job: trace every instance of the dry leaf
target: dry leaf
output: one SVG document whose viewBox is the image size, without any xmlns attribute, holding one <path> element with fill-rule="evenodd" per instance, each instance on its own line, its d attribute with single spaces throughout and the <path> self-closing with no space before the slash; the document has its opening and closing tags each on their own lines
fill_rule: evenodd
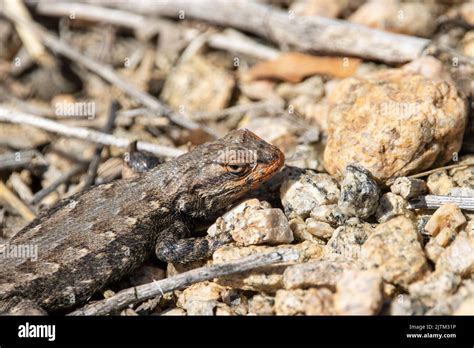
<svg viewBox="0 0 474 348">
<path fill-rule="evenodd" d="M 254 80 L 257 79 L 272 78 L 295 83 L 302 81 L 306 77 L 317 74 L 322 74 L 329 75 L 340 78 L 348 77 L 353 75 L 361 63 L 361 59 L 352 58 L 320 56 L 316 56 L 295 52 L 283 54 L 274 60 L 263 62 L 255 65 L 249 72 L 250 79 Z"/>
</svg>

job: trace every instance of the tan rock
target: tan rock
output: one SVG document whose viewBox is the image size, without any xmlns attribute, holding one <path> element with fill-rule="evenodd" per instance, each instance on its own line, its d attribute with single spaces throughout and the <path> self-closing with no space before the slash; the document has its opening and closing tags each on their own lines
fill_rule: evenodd
<svg viewBox="0 0 474 348">
<path fill-rule="evenodd" d="M 378 272 L 372 270 L 362 271 L 346 270 L 337 283 L 336 288 L 336 293 L 334 296 L 334 306 L 336 314 L 345 315 L 375 315 L 380 311 L 382 304 L 382 278 Z"/>
<path fill-rule="evenodd" d="M 355 260 L 360 257 L 362 246 L 366 241 L 369 236 L 373 233 L 374 229 L 370 224 L 361 222 L 359 219 L 353 218 L 344 225 L 336 229 L 325 247 L 325 255 L 337 254 L 341 255 L 346 259 L 351 259 Z"/>
<path fill-rule="evenodd" d="M 456 230 L 457 229 L 466 223 L 466 219 L 460 209 L 456 204 L 445 204 L 436 210 L 426 224 L 424 229 L 431 236 L 435 237 L 445 228 Z"/>
<path fill-rule="evenodd" d="M 324 241 L 312 234 L 307 230 L 307 226 L 304 220 L 298 217 L 293 219 L 289 222 L 291 230 L 292 230 L 295 240 L 299 242 L 305 241 L 309 241 L 318 244 L 324 245 Z"/>
<path fill-rule="evenodd" d="M 431 35 L 436 30 L 436 20 L 441 8 L 432 3 L 418 2 L 404 2 L 396 0 L 386 0 L 382 1 L 368 1 L 358 9 L 355 13 L 351 15 L 349 19 L 353 22 L 375 28 L 409 35 L 427 37 Z"/>
<path fill-rule="evenodd" d="M 258 294 L 249 299 L 249 314 L 262 315 L 275 315 L 275 299 L 274 297 L 262 294 Z"/>
<path fill-rule="evenodd" d="M 176 110 L 185 112 L 189 117 L 198 112 L 209 112 L 221 110 L 227 106 L 234 88 L 235 82 L 231 74 L 227 71 L 219 67 L 212 64 L 207 60 L 201 56 L 197 55 L 178 65 L 174 71 L 172 71 L 166 81 L 161 94 L 161 98 Z"/>
<path fill-rule="evenodd" d="M 383 195 L 379 201 L 379 205 L 376 211 L 376 218 L 379 223 L 383 223 L 394 217 L 399 216 L 405 216 L 409 217 L 413 214 L 407 209 L 407 201 L 401 197 L 395 194 L 388 192 Z"/>
<path fill-rule="evenodd" d="M 390 282 L 405 287 L 409 284 L 421 278 L 427 269 L 427 262 L 419 240 L 419 235 L 413 222 L 409 219 L 403 216 L 399 216 L 392 219 L 385 223 L 378 225 L 362 247 L 361 259 L 366 267 L 370 269 L 373 268 L 380 271 L 385 281 Z"/>
<path fill-rule="evenodd" d="M 455 187 L 454 180 L 449 176 L 448 176 L 446 171 L 441 171 L 434 173 L 430 174 L 427 178 L 427 186 L 429 190 L 429 193 L 436 195 L 447 195 L 451 189 Z"/>
<path fill-rule="evenodd" d="M 222 233 L 230 233 L 235 241 L 241 245 L 247 245 L 268 244 L 272 245 L 281 244 L 287 244 L 293 242 L 293 235 L 288 222 L 282 210 L 278 209 L 269 208 L 269 204 L 265 202 L 261 202 L 256 199 L 250 199 L 238 205 L 218 219 L 214 225 L 209 228 L 208 235 L 214 235 Z"/>
<path fill-rule="evenodd" d="M 305 222 L 307 231 L 318 238 L 326 240 L 330 238 L 334 232 L 334 228 L 329 225 L 328 223 L 324 222 L 318 221 L 312 218 L 308 218 Z"/>
<path fill-rule="evenodd" d="M 427 192 L 427 186 L 425 181 L 420 179 L 411 178 L 405 177 L 400 177 L 395 179 L 394 183 L 389 187 L 392 193 L 400 196 L 406 200 L 416 197 L 423 194 Z"/>
<path fill-rule="evenodd" d="M 291 266 L 284 271 L 283 278 L 283 284 L 286 289 L 306 288 L 314 286 L 319 286 L 334 287 L 341 277 L 344 271 L 348 269 L 356 269 L 360 266 L 353 261 L 349 261 L 338 255 L 332 255 L 325 258 Z"/>
<path fill-rule="evenodd" d="M 470 276 L 474 271 L 474 234 L 465 231 L 461 231 L 454 240 L 437 259 L 436 265 L 436 269 L 445 270 L 463 276 Z"/>
<path fill-rule="evenodd" d="M 444 81 L 429 79 L 421 75 L 398 69 L 391 69 L 376 72 L 362 77 L 345 79 L 335 89 L 330 97 L 331 110 L 327 144 L 324 156 L 325 169 L 332 175 L 341 176 L 346 166 L 355 161 L 370 171 L 377 179 L 384 181 L 393 177 L 404 176 L 427 169 L 434 165 L 442 165 L 451 159 L 453 154 L 460 149 L 466 121 L 466 104 L 452 84 Z"/>
<path fill-rule="evenodd" d="M 212 282 L 200 282 L 192 285 L 184 290 L 178 298 L 177 306 L 186 310 L 188 315 L 214 315 L 214 309 L 222 298 L 222 294 L 226 289 L 222 286 Z"/>
<path fill-rule="evenodd" d="M 461 315 L 468 316 L 466 315 L 473 316 L 474 314 L 474 296 L 472 296 L 463 301 L 459 307 L 457 308 L 453 314 L 456 315 Z"/>
<path fill-rule="evenodd" d="M 426 254 L 431 261 L 436 262 L 449 244 L 455 239 L 459 228 L 466 223 L 466 219 L 457 205 L 453 204 L 447 204 L 438 208 L 426 224 L 424 229 L 427 234 L 432 235 L 425 247 Z"/>
<path fill-rule="evenodd" d="M 311 288 L 306 290 L 301 289 L 291 290 L 278 290 L 275 297 L 275 310 L 277 315 L 323 315 L 332 314 L 333 310 L 332 299 L 332 294 L 330 290 L 324 288 L 320 289 Z"/>
<path fill-rule="evenodd" d="M 311 211 L 310 216 L 315 220 L 325 222 L 329 224 L 333 227 L 337 227 L 343 225 L 349 218 L 349 216 L 343 213 L 337 204 L 330 204 L 328 205 L 321 205 L 317 206 Z"/>
<path fill-rule="evenodd" d="M 428 306 L 432 306 L 439 301 L 454 293 L 461 282 L 461 277 L 453 273 L 442 270 L 437 270 L 420 280 L 409 285 L 408 289 L 411 296 L 420 300 Z"/>
</svg>

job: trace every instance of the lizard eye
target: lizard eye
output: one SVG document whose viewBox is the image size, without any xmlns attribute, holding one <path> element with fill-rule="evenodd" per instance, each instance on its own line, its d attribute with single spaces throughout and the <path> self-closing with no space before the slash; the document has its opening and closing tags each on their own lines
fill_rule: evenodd
<svg viewBox="0 0 474 348">
<path fill-rule="evenodd" d="M 238 175 L 242 175 L 246 173 L 248 170 L 248 165 L 244 164 L 240 165 L 232 164 L 228 164 L 224 166 L 227 172 Z"/>
</svg>

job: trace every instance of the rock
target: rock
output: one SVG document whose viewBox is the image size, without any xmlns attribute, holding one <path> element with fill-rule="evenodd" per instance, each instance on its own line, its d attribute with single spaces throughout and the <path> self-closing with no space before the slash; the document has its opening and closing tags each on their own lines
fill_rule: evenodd
<svg viewBox="0 0 474 348">
<path fill-rule="evenodd" d="M 447 195 L 450 190 L 456 186 L 452 178 L 448 176 L 447 171 L 440 171 L 430 174 L 427 178 L 427 185 L 430 194 L 437 195 Z"/>
<path fill-rule="evenodd" d="M 460 13 L 464 20 L 466 20 L 469 24 L 474 26 L 474 4 L 471 2 L 466 2 L 460 6 Z"/>
<path fill-rule="evenodd" d="M 383 223 L 394 217 L 402 215 L 409 215 L 410 213 L 407 208 L 407 202 L 401 197 L 390 192 L 384 194 L 380 199 L 378 207 L 376 211 L 376 218 L 379 223 Z"/>
<path fill-rule="evenodd" d="M 212 64 L 207 60 L 201 56 L 196 55 L 180 64 L 169 75 L 164 85 L 161 97 L 164 101 L 177 110 L 185 112 L 189 117 L 200 112 L 209 112 L 221 110 L 227 106 L 232 94 L 235 84 L 234 79 L 230 73 L 224 69 Z"/>
<path fill-rule="evenodd" d="M 167 310 L 166 310 L 160 313 L 159 315 L 168 316 L 185 316 L 187 312 L 180 308 L 172 308 Z"/>
<path fill-rule="evenodd" d="M 461 282 L 461 277 L 451 272 L 447 272 L 442 270 L 437 270 L 420 280 L 409 285 L 408 289 L 411 296 L 422 301 L 426 305 L 431 307 L 432 306 L 439 301 L 454 293 Z"/>
<path fill-rule="evenodd" d="M 461 315 L 468 316 L 466 315 L 473 316 L 474 314 L 474 294 L 473 296 L 468 298 L 462 302 L 460 306 L 457 308 L 453 314 L 456 315 Z"/>
<path fill-rule="evenodd" d="M 333 310 L 332 301 L 332 294 L 330 290 L 326 289 L 318 289 L 312 288 L 307 290 L 298 289 L 294 290 L 278 290 L 275 297 L 275 310 L 277 315 L 325 315 L 332 314 Z"/>
<path fill-rule="evenodd" d="M 158 267 L 151 265 L 143 265 L 138 269 L 133 272 L 129 279 L 132 286 L 136 286 L 160 280 L 165 278 L 165 271 Z"/>
<path fill-rule="evenodd" d="M 306 230 L 311 234 L 315 236 L 320 239 L 326 240 L 330 238 L 334 232 L 334 228 L 329 225 L 328 223 L 324 222 L 318 221 L 312 218 L 309 218 L 305 220 L 306 226 Z"/>
<path fill-rule="evenodd" d="M 400 177 L 395 179 L 394 183 L 389 187 L 392 193 L 400 196 L 406 200 L 408 200 L 414 197 L 425 194 L 427 190 L 427 186 L 425 181 L 420 179 L 411 178 L 405 177 Z"/>
<path fill-rule="evenodd" d="M 343 272 L 348 269 L 357 269 L 358 265 L 351 261 L 346 260 L 338 255 L 333 255 L 325 258 L 291 266 L 286 269 L 283 274 L 283 284 L 286 289 L 306 288 L 314 286 L 319 286 L 334 287 L 341 277 Z"/>
<path fill-rule="evenodd" d="M 266 202 L 261 202 L 257 199 L 249 199 L 236 206 L 217 220 L 215 224 L 210 226 L 207 233 L 211 236 L 222 233 L 230 233 L 235 241 L 241 245 L 271 244 L 270 245 L 291 243 L 293 240 L 293 235 L 288 222 L 283 212 L 279 209 L 274 209 Z"/>
<path fill-rule="evenodd" d="M 317 206 L 311 211 L 310 216 L 315 220 L 325 222 L 336 228 L 337 227 L 343 225 L 349 218 L 349 216 L 343 213 L 337 204 L 332 204 L 328 205 L 321 205 Z"/>
<path fill-rule="evenodd" d="M 451 83 L 455 83 L 451 75 L 444 65 L 442 61 L 432 56 L 428 55 L 423 55 L 416 58 L 402 67 L 405 70 L 420 74 L 430 79 L 442 79 Z"/>
<path fill-rule="evenodd" d="M 186 310 L 188 315 L 214 315 L 214 310 L 218 303 L 222 298 L 222 294 L 226 289 L 222 286 L 212 282 L 200 282 L 192 285 L 184 290 L 178 298 L 177 306 Z"/>
<path fill-rule="evenodd" d="M 474 189 L 469 187 L 456 187 L 449 190 L 447 195 L 449 196 L 462 197 L 469 197 L 474 198 Z"/>
<path fill-rule="evenodd" d="M 382 278 L 378 272 L 370 270 L 366 271 L 360 271 L 348 270 L 343 273 L 336 286 L 336 293 L 334 296 L 334 306 L 336 314 L 345 315 L 376 315 L 380 311 L 382 304 Z"/>
<path fill-rule="evenodd" d="M 361 166 L 356 164 L 351 164 L 346 167 L 343 180 L 341 184 L 341 193 L 338 201 L 338 205 L 342 213 L 352 216 L 356 216 L 360 218 L 366 218 L 375 213 L 378 203 L 380 190 L 371 173 Z"/>
<path fill-rule="evenodd" d="M 465 231 L 461 231 L 456 237 L 454 241 L 445 249 L 436 261 L 436 269 L 445 270 L 463 276 L 470 276 L 474 271 L 474 235 L 473 230 L 469 233 Z"/>
<path fill-rule="evenodd" d="M 253 132 L 266 141 L 280 148 L 284 153 L 286 158 L 289 151 L 293 150 L 298 143 L 298 134 L 304 133 L 306 129 L 300 125 L 292 121 L 288 118 L 276 116 L 275 117 L 267 116 L 260 116 L 249 119 L 245 119 L 239 123 L 239 128 L 245 128 Z"/>
<path fill-rule="evenodd" d="M 445 249 L 456 236 L 459 228 L 466 223 L 466 219 L 457 205 L 453 204 L 445 204 L 436 210 L 435 212 L 425 225 L 424 229 L 431 237 L 425 247 L 426 254 L 432 261 L 436 262 Z"/>
<path fill-rule="evenodd" d="M 362 245 L 366 242 L 367 238 L 372 234 L 374 230 L 370 224 L 361 222 L 355 217 L 347 222 L 345 226 L 341 226 L 334 231 L 333 235 L 328 242 L 325 248 L 325 255 L 336 254 L 342 255 L 346 259 L 351 259 L 355 260 L 359 258 L 362 249 Z"/>
<path fill-rule="evenodd" d="M 451 169 L 448 174 L 452 177 L 452 179 L 458 186 L 468 188 L 474 189 L 474 156 L 469 156 L 465 156 L 467 157 L 458 163 L 463 164 L 470 165 L 467 167 L 463 167 Z"/>
<path fill-rule="evenodd" d="M 279 96 L 283 98 L 287 101 L 289 101 L 294 98 L 304 95 L 309 96 L 312 100 L 317 101 L 321 99 L 325 95 L 324 86 L 324 82 L 322 76 L 312 76 L 300 83 L 283 83 L 279 84 L 276 90 Z"/>
<path fill-rule="evenodd" d="M 262 315 L 275 315 L 275 299 L 274 297 L 262 294 L 257 294 L 249 299 L 249 314 Z"/>
<path fill-rule="evenodd" d="M 307 231 L 307 226 L 304 220 L 298 217 L 291 220 L 290 220 L 289 224 L 294 236 L 295 240 L 299 242 L 306 241 L 310 241 L 314 243 L 324 245 L 324 243 L 321 239 Z"/>
<path fill-rule="evenodd" d="M 316 206 L 320 205 L 336 203 L 339 197 L 339 189 L 336 181 L 327 174 L 319 174 L 308 170 L 307 171 L 292 167 L 283 182 L 280 191 L 282 203 L 285 213 L 288 218 L 300 217 L 304 219 L 308 217 L 310 213 Z"/>
<path fill-rule="evenodd" d="M 425 313 L 428 315 L 450 315 L 454 314 L 465 301 L 473 297 L 474 297 L 474 280 L 470 279 L 466 279 L 461 282 L 461 284 L 455 293 L 449 296 L 444 297 L 437 301 L 435 305 Z"/>
<path fill-rule="evenodd" d="M 361 260 L 368 269 L 378 269 L 382 274 L 385 281 L 396 284 L 405 288 L 411 283 L 421 278 L 427 270 L 427 262 L 419 240 L 419 235 L 413 222 L 409 219 L 400 215 L 386 222 L 378 225 L 362 246 Z"/>
<path fill-rule="evenodd" d="M 383 30 L 404 34 L 415 36 L 429 37 L 436 29 L 436 21 L 437 17 L 441 12 L 442 8 L 432 3 L 418 2 L 403 2 L 396 0 L 390 0 L 386 1 L 368 1 L 349 17 L 349 20 L 356 23 Z"/>
<path fill-rule="evenodd" d="M 324 169 L 322 165 L 322 154 L 318 153 L 313 145 L 309 145 L 302 144 L 296 146 L 285 154 L 285 164 L 288 166 L 296 167 L 304 169 L 318 170 L 322 171 Z"/>
<path fill-rule="evenodd" d="M 347 78 L 340 82 L 329 97 L 330 105 L 330 114 L 328 136 L 324 157 L 325 168 L 332 175 L 340 177 L 348 164 L 356 162 L 371 172 L 374 177 L 383 182 L 391 178 L 405 176 L 428 169 L 432 166 L 440 166 L 452 159 L 453 153 L 458 152 L 461 146 L 466 120 L 466 105 L 453 84 L 440 80 L 430 79 L 418 74 L 398 69 L 390 69 L 375 72 L 362 77 Z"/>
<path fill-rule="evenodd" d="M 474 31 L 468 31 L 463 38 L 462 43 L 463 48 L 462 50 L 464 54 L 464 55 L 472 57 L 474 57 Z"/>
<path fill-rule="evenodd" d="M 218 283 L 224 285 L 237 289 L 257 291 L 265 291 L 271 293 L 283 287 L 282 278 L 283 280 L 283 272 L 289 264 L 278 264 L 264 267 L 230 276 L 222 277 L 217 280 Z M 324 247 L 308 241 L 293 245 L 280 245 L 275 247 L 263 246 L 251 246 L 245 247 L 229 246 L 225 246 L 217 250 L 213 255 L 213 264 L 219 264 L 240 259 L 257 253 L 261 253 L 273 251 L 278 252 L 287 252 L 291 250 L 299 254 L 298 263 L 322 257 Z"/>
<path fill-rule="evenodd" d="M 406 294 L 399 294 L 393 300 L 390 304 L 387 314 L 392 315 L 402 315 L 407 316 L 420 315 L 424 315 L 426 311 L 426 307 L 423 303 L 418 300 L 414 299 Z"/>
<path fill-rule="evenodd" d="M 336 18 L 341 16 L 345 18 L 345 14 L 350 13 L 364 2 L 361 0 L 335 0 L 325 1 L 303 0 L 298 0 L 293 2 L 292 2 L 289 9 L 299 16 L 319 16 L 331 18 Z"/>
</svg>

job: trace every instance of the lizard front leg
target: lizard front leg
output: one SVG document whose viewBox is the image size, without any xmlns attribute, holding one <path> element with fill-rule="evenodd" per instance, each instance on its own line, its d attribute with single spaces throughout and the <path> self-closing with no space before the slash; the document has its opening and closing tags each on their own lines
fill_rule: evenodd
<svg viewBox="0 0 474 348">
<path fill-rule="evenodd" d="M 223 233 L 217 236 L 213 237 L 208 236 L 204 237 L 187 238 L 190 234 L 185 224 L 177 219 L 173 225 L 169 227 L 161 233 L 161 237 L 156 244 L 155 249 L 156 256 L 162 261 L 182 264 L 204 259 L 211 256 L 216 249 L 232 241 L 232 239 L 229 233 Z"/>
</svg>

